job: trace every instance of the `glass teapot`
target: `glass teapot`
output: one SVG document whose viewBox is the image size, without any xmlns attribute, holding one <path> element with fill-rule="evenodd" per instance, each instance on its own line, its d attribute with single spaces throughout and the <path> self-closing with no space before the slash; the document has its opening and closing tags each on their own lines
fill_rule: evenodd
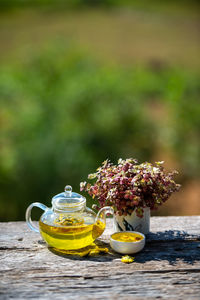
<svg viewBox="0 0 200 300">
<path fill-rule="evenodd" d="M 104 232 L 106 224 L 106 214 L 109 213 L 113 214 L 113 209 L 108 206 L 101 209 L 97 215 L 91 209 L 86 207 L 86 198 L 79 194 L 72 192 L 72 186 L 66 186 L 64 192 L 57 195 L 52 198 L 52 208 L 48 208 L 43 204 L 36 202 L 31 204 L 26 211 L 26 220 L 29 227 L 36 232 L 39 232 L 47 244 L 51 247 L 62 250 L 73 250 L 85 247 L 89 245 Z M 33 207 L 38 207 L 45 211 L 40 218 L 39 223 L 39 230 L 34 224 L 31 219 L 31 211 Z"/>
</svg>

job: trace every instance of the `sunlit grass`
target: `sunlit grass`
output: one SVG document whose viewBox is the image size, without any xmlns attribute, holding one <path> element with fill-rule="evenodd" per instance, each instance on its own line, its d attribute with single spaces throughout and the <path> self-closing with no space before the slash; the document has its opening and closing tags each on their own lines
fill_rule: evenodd
<svg viewBox="0 0 200 300">
<path fill-rule="evenodd" d="M 6 13 L 1 16 L 0 23 L 0 59 L 5 61 L 6 59 L 15 58 L 21 59 L 19 53 L 24 53 L 21 55 L 23 58 L 28 48 L 37 49 L 47 43 L 61 39 L 71 39 L 79 43 L 101 59 L 105 60 L 110 63 L 131 64 L 154 64 L 158 63 L 174 65 L 178 65 L 185 68 L 199 68 L 200 64 L 199 58 L 200 46 L 198 37 L 200 24 L 199 20 L 190 13 L 186 16 L 179 13 L 175 14 L 153 11 L 137 9 L 116 9 L 108 10 L 100 8 L 94 9 L 71 11 L 67 10 L 61 11 L 27 9 Z"/>
</svg>

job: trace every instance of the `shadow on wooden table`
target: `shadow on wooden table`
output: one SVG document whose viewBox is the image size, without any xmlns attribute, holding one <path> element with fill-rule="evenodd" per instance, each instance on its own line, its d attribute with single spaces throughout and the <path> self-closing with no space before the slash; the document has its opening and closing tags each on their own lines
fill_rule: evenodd
<svg viewBox="0 0 200 300">
<path fill-rule="evenodd" d="M 143 263 L 154 260 L 157 261 L 168 261 L 169 264 L 174 265 L 178 262 L 184 262 L 192 265 L 195 262 L 200 261 L 200 237 L 196 235 L 189 234 L 184 231 L 174 230 L 169 230 L 163 232 L 149 233 L 147 236 L 147 240 L 145 249 L 141 253 L 137 253 L 135 261 L 139 263 Z"/>
<path fill-rule="evenodd" d="M 167 261 L 170 265 L 174 265 L 180 262 L 184 262 L 192 265 L 195 262 L 200 261 L 200 237 L 196 235 L 189 234 L 183 231 L 174 230 L 168 230 L 168 231 L 153 233 L 149 233 L 146 237 L 146 245 L 143 251 L 133 255 L 131 255 L 135 257 L 135 263 L 143 264 L 147 262 L 154 261 Z M 70 254 L 66 251 L 60 251 L 54 248 L 49 247 L 48 249 L 53 253 L 64 258 L 75 260 L 85 260 L 99 262 L 109 262 L 121 258 L 124 254 L 119 254 L 113 251 L 110 247 L 109 243 L 100 240 L 96 240 L 96 244 L 101 247 L 108 248 L 110 252 L 106 253 L 100 253 L 92 256 L 88 255 L 82 256 Z M 39 243 L 43 243 L 40 240 Z"/>
<path fill-rule="evenodd" d="M 163 231 L 154 233 L 150 232 L 146 237 L 147 238 L 147 242 L 151 242 L 158 241 L 163 242 L 172 241 L 176 241 L 191 240 L 200 241 L 200 236 L 196 235 L 189 234 L 185 231 L 175 230 L 166 230 L 168 231 Z"/>
<path fill-rule="evenodd" d="M 102 248 L 106 248 L 108 249 L 108 253 L 102 253 L 102 252 L 94 254 L 89 254 L 88 248 L 90 248 L 90 246 L 87 247 L 79 250 L 70 251 L 60 250 L 50 247 L 48 247 L 49 251 L 50 251 L 56 255 L 69 259 L 78 260 L 87 260 L 99 262 L 107 262 L 112 261 L 117 258 L 121 258 L 122 255 L 119 254 L 112 251 L 109 244 L 105 242 L 98 240 L 96 240 L 95 243 L 98 246 Z M 87 253 L 88 251 L 88 254 L 84 254 Z"/>
</svg>

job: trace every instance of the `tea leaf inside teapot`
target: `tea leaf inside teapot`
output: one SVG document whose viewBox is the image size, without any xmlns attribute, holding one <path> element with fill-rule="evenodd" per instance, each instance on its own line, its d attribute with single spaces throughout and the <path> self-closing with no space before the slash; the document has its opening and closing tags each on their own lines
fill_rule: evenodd
<svg viewBox="0 0 200 300">
<path fill-rule="evenodd" d="M 56 218 L 54 222 L 56 225 L 69 226 L 79 226 L 84 224 L 84 219 L 82 218 L 77 218 L 77 217 L 75 218 L 71 216 L 65 216 L 61 214 L 58 218 Z"/>
</svg>

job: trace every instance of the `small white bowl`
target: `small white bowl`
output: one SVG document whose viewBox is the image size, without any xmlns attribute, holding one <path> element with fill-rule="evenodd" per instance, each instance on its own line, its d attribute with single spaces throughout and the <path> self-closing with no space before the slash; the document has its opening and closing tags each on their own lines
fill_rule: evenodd
<svg viewBox="0 0 200 300">
<path fill-rule="evenodd" d="M 144 235 L 141 233 L 134 231 L 123 231 L 120 233 L 134 233 L 139 235 L 143 238 L 141 240 L 133 242 L 130 242 L 118 241 L 112 238 L 113 235 L 121 232 L 116 232 L 111 235 L 110 240 L 110 244 L 113 250 L 114 250 L 119 253 L 126 254 L 131 254 L 136 253 L 140 251 L 144 248 L 145 244 L 145 235 Z"/>
</svg>

